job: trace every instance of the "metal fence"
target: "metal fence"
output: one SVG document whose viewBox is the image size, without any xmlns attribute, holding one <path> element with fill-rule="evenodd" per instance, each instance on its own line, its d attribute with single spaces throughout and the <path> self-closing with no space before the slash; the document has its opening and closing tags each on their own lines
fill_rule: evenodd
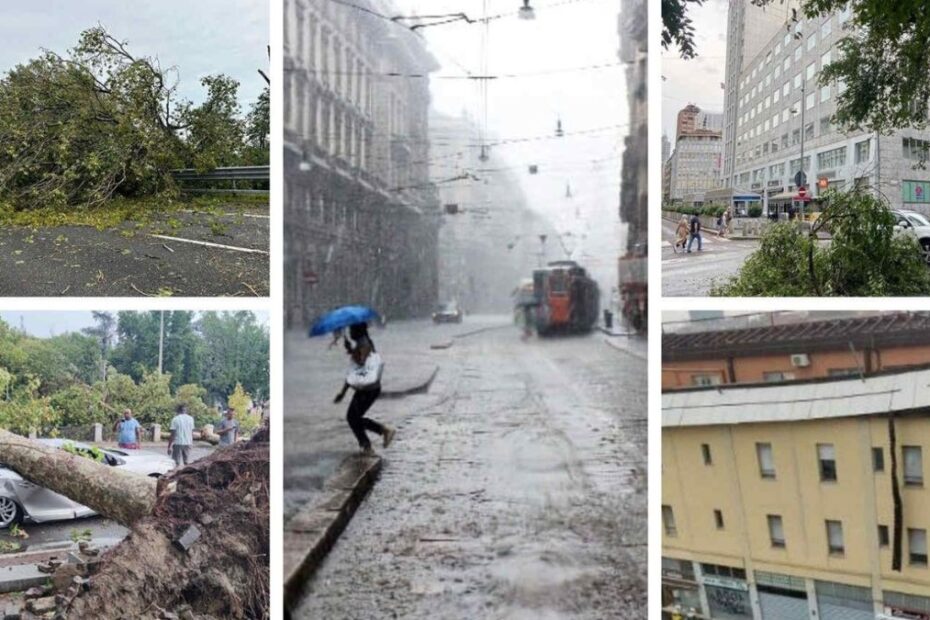
<svg viewBox="0 0 930 620">
<path fill-rule="evenodd" d="M 270 165 L 257 166 L 224 167 L 205 172 L 201 172 L 195 169 L 184 169 L 172 171 L 172 175 L 185 191 L 193 193 L 228 193 L 265 195 L 269 193 L 270 173 Z"/>
</svg>

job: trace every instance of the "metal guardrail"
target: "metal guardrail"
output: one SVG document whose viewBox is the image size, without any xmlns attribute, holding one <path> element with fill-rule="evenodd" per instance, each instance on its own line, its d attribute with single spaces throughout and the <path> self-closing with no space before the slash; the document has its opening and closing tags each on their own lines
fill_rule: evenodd
<svg viewBox="0 0 930 620">
<path fill-rule="evenodd" d="M 208 172 L 202 173 L 194 169 L 186 169 L 171 171 L 174 178 L 179 181 L 266 181 L 270 180 L 270 166 L 266 165 L 264 166 L 249 166 L 217 168 Z"/>
</svg>

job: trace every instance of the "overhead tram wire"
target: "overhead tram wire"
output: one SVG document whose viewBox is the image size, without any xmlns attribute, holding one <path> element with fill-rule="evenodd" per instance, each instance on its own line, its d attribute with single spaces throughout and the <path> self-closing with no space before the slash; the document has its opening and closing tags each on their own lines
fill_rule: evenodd
<svg viewBox="0 0 930 620">
<path fill-rule="evenodd" d="M 330 75 L 338 75 L 350 77 L 364 76 L 412 79 L 459 80 L 485 80 L 514 79 L 538 77 L 543 77 L 552 75 L 578 73 L 603 69 L 622 68 L 626 64 L 619 62 L 614 62 L 557 69 L 518 73 L 481 75 L 468 72 L 462 75 L 440 75 L 424 73 L 376 72 L 340 71 L 321 71 L 303 70 L 309 72 Z"/>
</svg>

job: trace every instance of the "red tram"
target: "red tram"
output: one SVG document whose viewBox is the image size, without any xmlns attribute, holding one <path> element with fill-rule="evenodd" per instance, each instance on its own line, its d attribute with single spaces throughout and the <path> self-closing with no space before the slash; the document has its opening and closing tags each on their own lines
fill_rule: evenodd
<svg viewBox="0 0 930 620">
<path fill-rule="evenodd" d="M 550 263 L 547 268 L 535 270 L 533 274 L 533 289 L 537 304 L 535 308 L 535 324 L 537 333 L 542 336 L 555 333 L 581 333 L 591 331 L 598 322 L 600 294 L 597 283 L 589 277 L 585 269 L 573 261 L 558 261 Z"/>
</svg>

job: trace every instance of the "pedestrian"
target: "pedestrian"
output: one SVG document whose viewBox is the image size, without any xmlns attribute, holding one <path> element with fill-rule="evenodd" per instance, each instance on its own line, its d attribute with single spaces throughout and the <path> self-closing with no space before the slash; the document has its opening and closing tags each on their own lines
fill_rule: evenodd
<svg viewBox="0 0 930 620">
<path fill-rule="evenodd" d="M 176 413 L 170 424 L 170 436 L 168 444 L 168 454 L 174 459 L 176 466 L 187 465 L 190 459 L 190 450 L 192 445 L 193 439 L 194 420 L 187 412 L 186 406 L 182 404 L 177 406 Z"/>
<path fill-rule="evenodd" d="M 732 218 L 732 214 L 731 209 L 727 208 L 724 213 L 724 230 L 725 234 L 729 234 Z"/>
<path fill-rule="evenodd" d="M 366 431 L 382 435 L 383 445 L 386 449 L 393 440 L 396 430 L 364 416 L 381 394 L 381 379 L 383 372 L 383 362 L 367 335 L 367 326 L 361 327 L 351 326 L 350 333 L 356 344 L 350 351 L 351 363 L 341 390 L 334 399 L 334 403 L 340 403 L 351 386 L 355 391 L 347 412 L 347 421 L 364 455 L 368 456 L 375 455 Z"/>
<path fill-rule="evenodd" d="M 234 445 L 238 438 L 238 434 L 240 426 L 238 421 L 235 418 L 235 412 L 233 408 L 228 408 L 225 413 L 225 417 L 220 422 L 215 429 L 220 438 L 219 443 L 220 446 L 227 446 Z"/>
<path fill-rule="evenodd" d="M 692 253 L 691 246 L 696 238 L 698 242 L 698 251 L 702 251 L 701 222 L 697 214 L 693 214 L 690 220 L 690 237 L 687 246 L 687 253 Z"/>
<path fill-rule="evenodd" d="M 126 449 L 140 449 L 142 428 L 138 421 L 134 418 L 131 410 L 127 408 L 123 412 L 123 417 L 114 424 L 113 430 L 117 435 L 119 448 Z"/>
<path fill-rule="evenodd" d="M 716 224 L 718 237 L 724 237 L 726 232 L 726 226 L 724 212 L 721 212 L 717 217 Z"/>
<path fill-rule="evenodd" d="M 680 246 L 684 251 L 689 232 L 689 225 L 687 216 L 683 214 L 678 223 L 676 230 L 676 238 L 672 248 L 677 254 L 677 248 Z"/>
</svg>

